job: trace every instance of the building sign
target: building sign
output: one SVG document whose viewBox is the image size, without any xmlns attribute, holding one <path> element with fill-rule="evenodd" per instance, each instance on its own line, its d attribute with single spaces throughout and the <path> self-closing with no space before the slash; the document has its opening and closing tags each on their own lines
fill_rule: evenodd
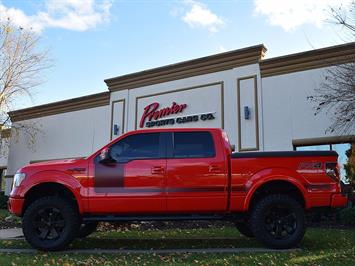
<svg viewBox="0 0 355 266">
<path fill-rule="evenodd" d="M 178 104 L 174 101 L 171 106 L 159 109 L 159 103 L 155 102 L 148 105 L 144 109 L 143 114 L 140 121 L 139 128 L 147 127 L 151 128 L 150 127 L 170 125 L 186 123 L 191 122 L 196 122 L 202 119 L 202 121 L 215 119 L 214 112 L 210 112 L 190 115 L 184 116 L 185 115 L 169 118 L 169 116 L 176 114 L 182 113 L 187 108 L 187 104 Z"/>
</svg>

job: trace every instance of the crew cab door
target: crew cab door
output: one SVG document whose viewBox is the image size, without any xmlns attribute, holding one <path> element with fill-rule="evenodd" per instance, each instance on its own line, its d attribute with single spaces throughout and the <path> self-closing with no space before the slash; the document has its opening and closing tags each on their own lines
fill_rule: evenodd
<svg viewBox="0 0 355 266">
<path fill-rule="evenodd" d="M 97 155 L 93 162 L 93 182 L 89 194 L 89 207 L 91 213 L 106 213 L 119 214 L 143 212 L 161 212 L 166 210 L 165 197 L 166 159 L 166 144 L 164 140 L 164 133 L 140 133 L 127 136 L 109 147 L 112 161 L 103 163 Z"/>
<path fill-rule="evenodd" d="M 227 207 L 227 172 L 226 159 L 220 145 L 220 136 L 214 134 L 208 131 L 193 131 L 189 132 L 183 131 L 171 132 L 168 143 L 167 176 L 167 211 L 174 212 L 208 212 L 225 211 Z"/>
</svg>

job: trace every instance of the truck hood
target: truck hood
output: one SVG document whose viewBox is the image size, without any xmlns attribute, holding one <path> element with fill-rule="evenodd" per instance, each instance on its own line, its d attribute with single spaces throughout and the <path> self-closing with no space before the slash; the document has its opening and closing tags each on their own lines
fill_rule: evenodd
<svg viewBox="0 0 355 266">
<path fill-rule="evenodd" d="M 69 169 L 69 168 L 86 166 L 85 162 L 85 158 L 71 158 L 73 159 L 53 160 L 38 162 L 27 165 L 19 170 L 21 172 L 32 174 L 41 171 L 51 171 L 49 170 L 65 171 Z"/>
<path fill-rule="evenodd" d="M 44 161 L 33 163 L 27 166 L 28 167 L 32 167 L 32 166 L 36 167 L 41 166 L 49 166 L 56 165 L 61 164 L 59 165 L 71 164 L 75 163 L 83 159 L 84 158 L 71 158 L 67 159 L 55 160 Z"/>
</svg>

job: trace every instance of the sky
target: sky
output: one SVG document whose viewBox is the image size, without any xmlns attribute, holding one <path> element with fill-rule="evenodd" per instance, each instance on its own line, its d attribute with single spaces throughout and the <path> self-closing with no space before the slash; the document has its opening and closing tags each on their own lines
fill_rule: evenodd
<svg viewBox="0 0 355 266">
<path fill-rule="evenodd" d="M 33 91 L 33 100 L 21 101 L 14 109 L 20 109 L 31 106 L 107 91 L 104 79 L 227 51 L 263 43 L 267 48 L 266 58 L 274 57 L 343 43 L 342 33 L 343 29 L 329 22 L 329 7 L 347 7 L 352 0 L 217 0 L 213 1 L 191 0 L 139 0 L 0 0 L 0 21 L 9 18 L 16 25 L 32 31 L 41 37 L 41 49 L 49 49 L 53 66 L 42 75 L 47 80 Z"/>
</svg>

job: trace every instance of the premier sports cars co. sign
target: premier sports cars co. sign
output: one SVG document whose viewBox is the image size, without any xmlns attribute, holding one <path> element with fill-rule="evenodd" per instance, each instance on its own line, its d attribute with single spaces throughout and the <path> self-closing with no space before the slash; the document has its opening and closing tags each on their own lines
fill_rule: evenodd
<svg viewBox="0 0 355 266">
<path fill-rule="evenodd" d="M 155 102 L 145 106 L 139 125 L 140 128 L 146 127 L 150 127 L 170 125 L 186 123 L 191 122 L 197 122 L 201 120 L 203 121 L 215 119 L 214 112 L 208 112 L 204 113 L 178 116 L 170 118 L 168 117 L 175 114 L 182 113 L 187 108 L 187 104 L 178 104 L 174 101 L 170 107 L 160 108 L 159 110 L 159 103 Z"/>
</svg>

